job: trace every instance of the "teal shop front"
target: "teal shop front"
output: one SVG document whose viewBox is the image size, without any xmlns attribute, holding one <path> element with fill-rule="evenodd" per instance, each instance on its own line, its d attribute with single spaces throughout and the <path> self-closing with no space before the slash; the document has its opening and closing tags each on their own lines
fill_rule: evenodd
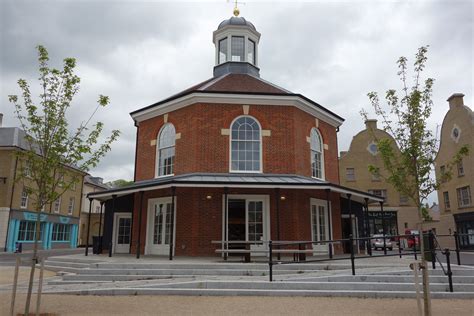
<svg viewBox="0 0 474 316">
<path fill-rule="evenodd" d="M 57 214 L 45 213 L 40 213 L 40 232 L 39 249 L 77 248 L 79 218 Z M 33 249 L 34 240 L 36 232 L 36 223 L 38 214 L 34 212 L 18 210 L 11 210 L 10 212 L 6 248 L 6 252 L 14 252 L 20 243 L 23 251 Z"/>
</svg>

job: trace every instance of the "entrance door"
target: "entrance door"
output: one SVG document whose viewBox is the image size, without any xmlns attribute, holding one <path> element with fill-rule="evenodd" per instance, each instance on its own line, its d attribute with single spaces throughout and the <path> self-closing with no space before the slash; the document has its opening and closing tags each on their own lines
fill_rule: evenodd
<svg viewBox="0 0 474 316">
<path fill-rule="evenodd" d="M 154 199 L 150 200 L 149 205 L 148 224 L 149 222 L 147 233 L 147 254 L 168 255 L 170 250 L 171 233 L 172 225 L 172 203 L 171 198 L 162 198 L 158 199 Z"/>
<path fill-rule="evenodd" d="M 114 253 L 129 253 L 130 245 L 130 239 L 131 217 L 131 213 L 125 214 L 116 214 L 114 228 L 115 226 L 115 240 Z"/>
<path fill-rule="evenodd" d="M 228 217 L 227 234 L 229 241 L 254 241 L 256 242 L 268 240 L 267 215 L 265 200 L 264 198 L 252 197 L 244 198 L 230 198 L 228 201 Z M 240 244 L 229 244 L 229 249 L 242 249 L 246 247 L 245 243 Z M 266 244 L 256 244 L 254 245 L 250 245 L 250 249 L 254 250 L 261 249 L 266 249 Z M 260 255 L 265 255 L 262 252 Z M 258 254 L 251 254 L 254 256 Z"/>
<path fill-rule="evenodd" d="M 342 226 L 342 238 L 345 239 L 349 239 L 351 233 L 353 234 L 353 238 L 358 238 L 359 234 L 358 233 L 358 223 L 357 218 L 353 214 L 351 219 L 348 214 L 343 214 L 342 216 L 341 214 Z M 343 243 L 343 249 L 344 253 L 350 253 L 350 243 L 347 241 Z M 359 248 L 357 245 L 359 244 L 357 240 L 355 240 L 353 245 L 354 247 L 354 252 L 357 253 L 359 252 Z"/>
<path fill-rule="evenodd" d="M 312 241 L 322 241 L 330 239 L 329 230 L 329 223 L 327 209 L 327 202 L 321 200 L 311 199 L 311 214 L 312 236 Z M 317 244 L 313 244 L 313 250 L 316 252 L 328 252 L 328 247 L 327 243 L 319 243 Z"/>
</svg>

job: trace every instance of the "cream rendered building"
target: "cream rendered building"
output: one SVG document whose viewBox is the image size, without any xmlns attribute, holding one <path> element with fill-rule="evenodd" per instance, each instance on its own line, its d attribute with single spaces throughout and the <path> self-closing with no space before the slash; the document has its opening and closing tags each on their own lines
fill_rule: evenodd
<svg viewBox="0 0 474 316">
<path fill-rule="evenodd" d="M 341 185 L 368 192 L 385 197 L 385 202 L 383 206 L 383 215 L 379 204 L 369 204 L 369 223 L 370 235 L 382 232 L 385 221 L 385 233 L 393 235 L 404 234 L 406 229 L 416 229 L 418 220 L 417 209 L 412 202 L 397 192 L 394 187 L 383 180 L 384 170 L 382 161 L 379 156 L 377 149 L 376 139 L 389 138 L 395 143 L 394 139 L 386 132 L 377 128 L 377 120 L 366 120 L 366 128 L 353 137 L 350 146 L 349 151 L 341 151 L 339 161 L 339 172 Z M 369 165 L 379 166 L 382 177 L 373 176 L 368 170 Z"/>
<path fill-rule="evenodd" d="M 32 248 L 34 241 L 36 221 L 38 215 L 35 209 L 35 202 L 25 189 L 36 186 L 28 176 L 15 181 L 22 170 L 28 167 L 26 163 L 20 159 L 16 153 L 21 150 L 26 150 L 28 146 L 25 140 L 25 132 L 17 127 L 1 127 L 1 121 L 2 115 L 0 114 L 0 246 L 3 251 L 13 252 L 20 243 L 23 250 L 27 250 Z M 77 184 L 72 186 L 56 201 L 45 206 L 40 215 L 41 226 L 40 231 L 41 236 L 40 249 L 73 248 L 77 247 L 77 237 L 81 204 L 83 172 L 65 166 L 64 175 L 66 181 L 75 174 L 78 178 Z"/>
<path fill-rule="evenodd" d="M 440 221 L 435 227 L 438 234 L 451 234 L 455 231 L 466 234 L 474 234 L 474 205 L 472 197 L 474 186 L 474 114 L 472 110 L 464 104 L 463 99 L 464 95 L 460 93 L 456 93 L 448 98 L 449 106 L 449 110 L 444 118 L 441 129 L 440 142 L 438 154 L 435 161 L 437 179 L 446 168 L 447 164 L 459 150 L 464 145 L 468 145 L 470 149 L 469 155 L 463 158 L 462 162 L 453 168 L 452 173 L 452 178 L 448 181 L 442 183 L 438 191 L 438 197 L 440 208 Z M 474 248 L 474 235 L 470 236 L 463 236 L 461 239 L 461 248 Z M 452 245 L 451 241 L 447 246 Z"/>
</svg>

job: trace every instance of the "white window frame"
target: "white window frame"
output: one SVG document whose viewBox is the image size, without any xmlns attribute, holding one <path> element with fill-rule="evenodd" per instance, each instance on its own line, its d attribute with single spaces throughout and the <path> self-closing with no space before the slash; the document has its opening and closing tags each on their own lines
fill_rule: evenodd
<svg viewBox="0 0 474 316">
<path fill-rule="evenodd" d="M 458 205 L 458 207 L 468 207 L 472 205 L 472 198 L 470 190 L 470 186 L 464 186 L 456 189 L 457 193 Z M 467 192 L 467 198 L 469 199 L 468 204 L 464 204 L 463 201 L 463 195 L 462 197 L 463 192 Z"/>
<path fill-rule="evenodd" d="M 444 191 L 443 193 L 443 197 L 445 210 L 450 210 L 451 208 L 449 193 L 449 191 Z"/>
<path fill-rule="evenodd" d="M 28 207 L 29 195 L 26 189 L 24 187 L 21 194 L 20 204 L 20 208 L 23 209 L 27 209 Z"/>
<path fill-rule="evenodd" d="M 346 181 L 356 181 L 355 168 L 349 167 L 350 168 L 346 168 Z M 352 173 L 348 173 L 349 170 L 352 170 Z"/>
<path fill-rule="evenodd" d="M 60 213 L 61 207 L 61 197 L 60 197 L 54 201 L 53 204 L 53 212 L 57 214 Z"/>
<path fill-rule="evenodd" d="M 320 132 L 317 128 L 313 127 L 310 132 L 310 159 L 311 177 L 317 179 L 321 180 L 325 180 L 325 164 L 324 145 L 324 141 L 322 136 Z M 321 177 L 316 177 L 313 173 L 313 156 L 314 158 L 313 152 L 318 152 L 312 148 L 312 142 L 313 132 L 315 132 L 317 136 L 319 136 L 321 147 Z"/>
<path fill-rule="evenodd" d="M 71 215 L 73 214 L 74 210 L 75 203 L 75 199 L 74 197 L 70 197 L 69 199 L 68 210 L 68 214 Z"/>
<path fill-rule="evenodd" d="M 155 178 L 167 177 L 175 175 L 174 174 L 175 167 L 176 149 L 176 127 L 171 123 L 165 123 L 160 129 L 157 136 L 156 141 L 156 147 L 155 168 Z M 160 150 L 169 148 L 173 148 L 174 146 L 174 154 L 173 161 L 172 172 L 169 174 L 160 175 Z M 160 148 L 160 138 L 161 134 L 163 131 L 167 126 L 171 126 L 174 128 L 175 134 L 174 144 L 175 145 L 162 148 Z"/>
<path fill-rule="evenodd" d="M 255 117 L 248 115 L 241 115 L 233 119 L 230 125 L 229 142 L 229 171 L 232 173 L 262 173 L 263 171 L 263 144 L 262 131 L 262 127 L 260 123 Z M 232 167 L 232 139 L 233 141 L 232 134 L 232 127 L 236 121 L 243 117 L 247 117 L 253 119 L 257 124 L 259 128 L 260 133 L 259 134 L 259 170 L 233 170 Z"/>
<path fill-rule="evenodd" d="M 318 241 L 312 239 L 315 235 L 314 226 L 316 224 L 317 231 L 319 228 L 319 217 L 317 217 L 317 221 L 315 224 L 313 221 L 312 210 L 313 212 L 313 205 L 317 208 L 320 206 L 324 208 L 324 215 L 326 219 L 326 230 L 325 235 L 327 236 L 326 240 L 328 239 L 333 240 L 333 229 L 330 229 L 330 225 L 332 224 L 332 209 L 331 202 L 329 202 L 329 219 L 328 216 L 327 202 L 328 201 L 314 198 L 310 198 L 310 214 L 311 236 L 311 241 Z M 327 244 L 312 244 L 312 247 L 315 253 L 317 252 L 321 253 L 321 251 L 326 252 L 330 251 Z"/>
<path fill-rule="evenodd" d="M 172 196 L 168 196 L 166 197 L 154 198 L 148 200 L 147 219 L 146 241 L 145 246 L 145 255 L 153 254 L 164 255 L 168 255 L 169 251 L 170 244 L 153 244 L 154 230 L 154 204 L 172 204 Z M 173 236 L 171 236 L 173 243 L 173 255 L 175 254 L 176 246 L 176 233 L 177 211 L 177 204 L 178 200 L 176 195 L 174 198 L 173 223 Z"/>
</svg>

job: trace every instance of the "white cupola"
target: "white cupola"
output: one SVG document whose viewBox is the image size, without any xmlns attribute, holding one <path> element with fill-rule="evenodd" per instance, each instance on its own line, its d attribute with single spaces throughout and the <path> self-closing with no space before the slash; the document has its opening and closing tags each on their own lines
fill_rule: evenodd
<svg viewBox="0 0 474 316">
<path fill-rule="evenodd" d="M 216 31 L 213 32 L 213 41 L 215 45 L 215 57 L 214 78 L 229 73 L 236 73 L 249 74 L 259 76 L 258 59 L 258 45 L 261 34 L 256 30 L 255 26 L 244 18 L 238 16 L 240 11 L 236 8 L 232 17 L 220 23 Z"/>
</svg>

